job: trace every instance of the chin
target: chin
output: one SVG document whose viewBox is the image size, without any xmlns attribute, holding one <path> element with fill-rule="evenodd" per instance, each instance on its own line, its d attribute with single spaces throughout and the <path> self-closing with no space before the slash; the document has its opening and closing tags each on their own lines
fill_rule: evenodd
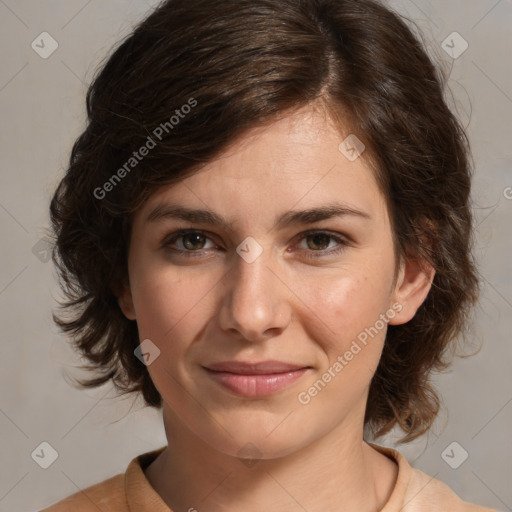
<svg viewBox="0 0 512 512">
<path fill-rule="evenodd" d="M 223 425 L 230 425 L 226 429 L 229 434 L 222 428 L 218 429 L 218 424 L 211 425 L 217 432 L 208 436 L 208 443 L 214 448 L 231 456 L 249 460 L 263 459 L 268 460 L 280 458 L 289 455 L 314 441 L 311 430 L 308 434 L 301 435 L 300 430 L 290 425 L 285 425 L 286 421 L 282 422 L 286 415 L 281 414 L 278 418 L 273 417 L 271 422 L 264 418 L 256 419 L 257 413 L 253 413 L 253 417 L 250 422 L 242 421 L 236 421 L 231 418 L 225 422 L 219 422 Z"/>
</svg>

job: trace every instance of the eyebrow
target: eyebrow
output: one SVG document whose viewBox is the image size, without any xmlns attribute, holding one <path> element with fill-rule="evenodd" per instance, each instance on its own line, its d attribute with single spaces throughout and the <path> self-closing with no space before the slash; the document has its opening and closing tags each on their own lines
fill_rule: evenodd
<svg viewBox="0 0 512 512">
<path fill-rule="evenodd" d="M 294 210 L 283 213 L 277 219 L 272 229 L 279 228 L 283 228 L 292 225 L 309 224 L 336 217 L 352 216 L 370 220 L 371 216 L 367 213 L 339 203 L 336 203 L 304 210 Z M 189 222 L 214 226 L 222 226 L 232 229 L 234 224 L 212 211 L 207 209 L 193 209 L 178 205 L 168 204 L 159 204 L 147 215 L 146 220 L 148 223 L 160 221 L 166 219 L 180 219 Z"/>
</svg>

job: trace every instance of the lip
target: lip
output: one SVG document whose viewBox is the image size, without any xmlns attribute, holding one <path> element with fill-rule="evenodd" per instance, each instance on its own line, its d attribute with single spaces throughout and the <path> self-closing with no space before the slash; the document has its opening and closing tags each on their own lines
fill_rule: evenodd
<svg viewBox="0 0 512 512">
<path fill-rule="evenodd" d="M 212 379 L 238 396 L 249 397 L 255 397 L 268 396 L 281 390 L 289 386 L 299 379 L 311 367 L 278 361 L 247 362 L 239 361 L 228 361 L 226 362 L 213 363 L 204 368 Z"/>
<path fill-rule="evenodd" d="M 266 360 L 258 362 L 234 361 L 227 361 L 208 364 L 207 369 L 214 371 L 226 372 L 245 375 L 270 374 L 274 374 L 288 372 L 308 367 L 304 365 L 283 362 L 276 360 Z"/>
</svg>

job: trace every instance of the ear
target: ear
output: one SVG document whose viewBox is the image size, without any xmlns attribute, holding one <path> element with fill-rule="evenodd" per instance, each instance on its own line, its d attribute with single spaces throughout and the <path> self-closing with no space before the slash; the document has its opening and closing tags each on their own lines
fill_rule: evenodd
<svg viewBox="0 0 512 512">
<path fill-rule="evenodd" d="M 130 286 L 128 281 L 124 281 L 118 288 L 115 294 L 117 297 L 119 306 L 124 315 L 130 320 L 136 320 L 135 310 L 132 297 Z"/>
<path fill-rule="evenodd" d="M 393 318 L 389 320 L 389 324 L 394 325 L 404 324 L 412 319 L 421 305 L 425 300 L 431 288 L 435 273 L 435 271 L 429 264 L 424 261 L 420 262 L 418 259 L 411 258 L 401 261 L 399 273 L 393 294 L 394 303 L 398 303 L 403 307 Z"/>
</svg>

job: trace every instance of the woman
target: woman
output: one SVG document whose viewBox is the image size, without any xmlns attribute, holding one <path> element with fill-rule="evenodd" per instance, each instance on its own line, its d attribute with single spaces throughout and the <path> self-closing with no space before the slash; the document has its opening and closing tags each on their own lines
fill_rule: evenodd
<svg viewBox="0 0 512 512">
<path fill-rule="evenodd" d="M 94 387 L 111 380 L 121 393 L 140 392 L 148 406 L 162 408 L 168 445 L 133 459 L 125 472 L 60 501 L 46 511 L 260 511 L 491 511 L 464 501 L 441 482 L 411 468 L 400 452 L 365 441 L 364 430 L 378 438 L 397 424 L 404 432 L 404 443 L 418 437 L 429 429 L 439 409 L 438 398 L 429 384 L 429 373 L 448 364 L 442 357 L 457 335 L 463 334 L 469 311 L 477 299 L 478 281 L 471 254 L 470 172 L 467 141 L 463 130 L 444 102 L 442 78 L 403 20 L 374 0 L 189 0 L 168 0 L 143 21 L 110 57 L 87 92 L 88 125 L 73 147 L 70 165 L 52 200 L 51 215 L 56 238 L 55 258 L 75 319 L 55 318 L 99 375 L 80 384 Z"/>
</svg>

